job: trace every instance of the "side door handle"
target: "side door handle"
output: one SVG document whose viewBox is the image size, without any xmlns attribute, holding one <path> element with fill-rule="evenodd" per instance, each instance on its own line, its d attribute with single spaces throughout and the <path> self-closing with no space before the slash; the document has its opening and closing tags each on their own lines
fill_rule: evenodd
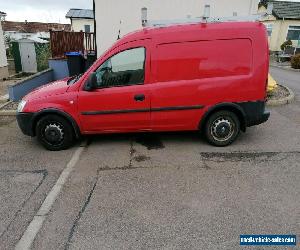
<svg viewBox="0 0 300 250">
<path fill-rule="evenodd" d="M 143 94 L 138 94 L 134 96 L 135 101 L 144 101 L 145 99 L 145 95 Z"/>
</svg>

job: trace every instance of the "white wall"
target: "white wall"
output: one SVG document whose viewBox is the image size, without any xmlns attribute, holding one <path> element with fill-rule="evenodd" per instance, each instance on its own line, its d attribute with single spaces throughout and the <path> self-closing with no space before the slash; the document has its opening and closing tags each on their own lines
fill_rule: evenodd
<svg viewBox="0 0 300 250">
<path fill-rule="evenodd" d="M 5 30 L 4 35 L 8 37 L 13 41 L 18 40 L 24 38 L 33 38 L 31 37 L 40 38 L 45 38 L 49 39 L 50 37 L 50 33 L 48 32 L 29 33 L 24 33 L 13 31 L 6 31 Z"/>
<path fill-rule="evenodd" d="M 72 19 L 72 30 L 76 32 L 78 32 L 82 30 L 83 31 L 85 31 L 84 26 L 85 25 L 90 25 L 90 32 L 94 32 L 94 20 L 92 19 Z"/>
<path fill-rule="evenodd" d="M 119 28 L 121 31 L 121 36 L 130 32 L 141 28 L 141 7 L 147 7 L 148 11 L 148 20 L 165 19 L 180 19 L 185 18 L 189 15 L 192 17 L 199 17 L 203 15 L 204 4 L 210 4 L 211 8 L 211 17 L 219 17 L 232 16 L 233 12 L 237 12 L 238 16 L 242 16 L 257 13 L 258 5 L 259 0 L 109 0 L 95 0 L 96 34 L 97 47 L 99 56 L 115 42 L 118 36 Z"/>
<path fill-rule="evenodd" d="M 4 39 L 1 23 L 0 21 L 0 68 L 3 67 L 7 66 L 6 50 L 5 49 Z"/>
</svg>

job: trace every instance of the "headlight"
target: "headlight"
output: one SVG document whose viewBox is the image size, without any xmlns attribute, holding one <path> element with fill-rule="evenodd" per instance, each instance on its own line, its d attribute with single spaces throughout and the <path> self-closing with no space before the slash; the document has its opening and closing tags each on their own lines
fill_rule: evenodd
<svg viewBox="0 0 300 250">
<path fill-rule="evenodd" d="M 18 112 L 22 112 L 26 104 L 26 101 L 25 100 L 21 100 L 21 101 L 18 106 L 17 111 Z"/>
</svg>

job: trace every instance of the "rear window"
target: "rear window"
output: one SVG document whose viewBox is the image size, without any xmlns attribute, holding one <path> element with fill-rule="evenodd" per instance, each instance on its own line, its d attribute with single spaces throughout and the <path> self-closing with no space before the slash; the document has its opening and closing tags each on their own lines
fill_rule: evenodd
<svg viewBox="0 0 300 250">
<path fill-rule="evenodd" d="M 158 46 L 158 65 L 157 80 L 161 82 L 167 81 L 186 80 L 190 80 L 206 78 L 242 75 L 246 75 L 250 73 L 252 65 L 252 50 L 251 41 L 248 39 L 235 39 L 233 40 L 196 41 L 190 42 L 163 44 Z"/>
</svg>

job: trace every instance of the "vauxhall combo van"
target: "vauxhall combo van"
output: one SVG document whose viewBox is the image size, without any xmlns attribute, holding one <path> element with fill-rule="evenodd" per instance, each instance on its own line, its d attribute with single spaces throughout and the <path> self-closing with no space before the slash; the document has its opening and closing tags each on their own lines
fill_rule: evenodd
<svg viewBox="0 0 300 250">
<path fill-rule="evenodd" d="M 217 146 L 227 146 L 235 140 L 241 131 L 245 132 L 247 127 L 259 124 L 268 120 L 270 113 L 265 111 L 266 91 L 268 79 L 268 47 L 266 31 L 263 24 L 256 22 L 225 22 L 221 23 L 208 23 L 186 24 L 152 28 L 148 27 L 128 35 L 119 40 L 98 59 L 83 75 L 54 82 L 33 91 L 23 98 L 18 107 L 17 121 L 24 134 L 34 136 L 49 150 L 61 150 L 70 147 L 76 138 L 89 134 L 171 131 L 202 131 L 210 144 Z"/>
</svg>

